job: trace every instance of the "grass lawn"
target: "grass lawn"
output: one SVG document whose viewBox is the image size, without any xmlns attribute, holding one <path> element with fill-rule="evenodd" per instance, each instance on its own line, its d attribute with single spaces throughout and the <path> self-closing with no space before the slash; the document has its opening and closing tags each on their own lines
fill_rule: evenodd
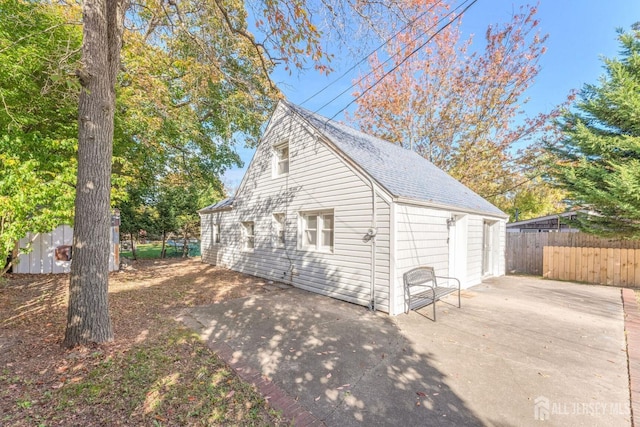
<svg viewBox="0 0 640 427">
<path fill-rule="evenodd" d="M 162 243 L 150 243 L 146 244 L 140 244 L 136 245 L 136 254 L 139 259 L 156 259 L 160 258 L 161 251 L 162 247 Z M 173 257 L 180 256 L 183 254 L 179 249 L 177 252 L 173 246 L 167 245 L 166 250 L 167 257 Z M 131 259 L 133 257 L 131 250 L 127 251 L 121 251 L 121 256 L 126 257 Z"/>
<path fill-rule="evenodd" d="M 115 342 L 66 350 L 61 345 L 65 325 L 69 275 L 10 275 L 0 284 L 0 426 L 83 426 L 106 425 L 145 426 L 287 425 L 277 412 L 272 410 L 252 386 L 245 383 L 192 332 L 174 319 L 182 308 L 267 292 L 262 280 L 201 263 L 198 258 L 135 261 L 130 269 L 110 274 L 109 299 Z"/>
</svg>

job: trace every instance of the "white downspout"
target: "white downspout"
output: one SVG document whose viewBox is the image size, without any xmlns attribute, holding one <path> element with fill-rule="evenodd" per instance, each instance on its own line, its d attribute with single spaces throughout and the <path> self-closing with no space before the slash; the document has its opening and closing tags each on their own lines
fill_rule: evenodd
<svg viewBox="0 0 640 427">
<path fill-rule="evenodd" d="M 372 179 L 369 177 L 372 193 L 372 216 L 371 227 L 367 234 L 370 238 L 371 242 L 371 273 L 370 296 L 370 300 L 368 308 L 374 312 L 376 309 L 375 291 L 376 265 L 376 240 L 377 228 L 376 205 L 376 196 L 375 185 Z"/>
</svg>

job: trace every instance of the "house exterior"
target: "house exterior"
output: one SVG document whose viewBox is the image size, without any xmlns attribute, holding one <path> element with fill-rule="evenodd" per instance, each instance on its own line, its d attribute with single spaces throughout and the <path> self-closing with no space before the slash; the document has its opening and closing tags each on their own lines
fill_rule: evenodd
<svg viewBox="0 0 640 427">
<path fill-rule="evenodd" d="M 578 212 L 576 211 L 565 212 L 565 213 L 550 215 L 509 223 L 506 225 L 508 233 L 528 233 L 551 232 L 579 232 L 579 229 L 571 226 L 568 222 L 576 219 Z"/>
<path fill-rule="evenodd" d="M 235 197 L 216 203 L 201 210 L 202 261 L 245 273 L 291 284 L 297 287 L 386 312 L 393 315 L 405 312 L 403 273 L 417 265 L 435 266 L 436 274 L 457 277 L 465 288 L 480 283 L 483 277 L 505 275 L 505 227 L 507 215 L 417 154 L 300 108 L 282 100 L 274 112 Z"/>
</svg>

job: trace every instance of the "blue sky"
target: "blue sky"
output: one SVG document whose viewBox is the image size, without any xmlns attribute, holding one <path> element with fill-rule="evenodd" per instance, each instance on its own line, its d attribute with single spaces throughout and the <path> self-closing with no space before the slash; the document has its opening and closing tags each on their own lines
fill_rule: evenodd
<svg viewBox="0 0 640 427">
<path fill-rule="evenodd" d="M 596 83 L 598 78 L 603 72 L 601 57 L 618 57 L 618 46 L 615 29 L 619 27 L 628 30 L 634 22 L 640 21 L 640 0 L 541 0 L 538 11 L 539 27 L 542 34 L 548 34 L 547 51 L 540 61 L 541 71 L 527 93 L 530 100 L 525 107 L 525 113 L 532 116 L 540 112 L 548 112 L 563 101 L 572 89 L 579 89 L 586 83 Z M 311 70 L 300 74 L 276 73 L 273 78 L 290 101 L 299 104 L 312 94 L 338 77 L 353 65 L 347 58 L 339 57 L 334 63 L 335 71 L 326 77 Z M 468 10 L 463 19 L 462 30 L 465 34 L 474 34 L 477 41 L 481 42 L 488 25 L 508 21 L 519 6 L 531 2 L 508 0 L 480 0 Z M 311 110 L 317 109 L 350 85 L 353 79 L 346 77 L 303 106 Z M 238 151 L 245 164 L 244 168 L 228 170 L 224 177 L 224 183 L 235 188 L 240 182 L 254 151 L 238 146 Z M 330 117 L 349 103 L 352 99 L 349 92 L 318 113 Z M 335 118 L 341 120 L 345 117 L 341 114 Z M 362 58 L 354 58 L 355 63 Z"/>
</svg>

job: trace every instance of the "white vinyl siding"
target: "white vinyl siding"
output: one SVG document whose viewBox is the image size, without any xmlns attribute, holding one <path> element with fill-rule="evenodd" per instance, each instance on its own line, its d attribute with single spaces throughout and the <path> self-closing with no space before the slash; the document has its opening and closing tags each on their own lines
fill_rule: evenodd
<svg viewBox="0 0 640 427">
<path fill-rule="evenodd" d="M 392 201 L 387 192 L 361 173 L 359 169 L 337 151 L 303 120 L 291 114 L 285 105 L 280 104 L 273 115 L 233 202 L 233 208 L 210 214 L 212 224 L 221 223 L 221 244 L 203 245 L 202 261 L 217 264 L 252 275 L 291 284 L 303 289 L 366 306 L 370 303 L 373 271 L 376 309 L 396 314 L 404 312 L 403 272 L 420 265 L 433 265 L 438 275 L 449 275 L 449 233 L 446 220 L 456 215 L 464 215 L 466 257 L 461 257 L 467 268 L 461 268 L 463 287 L 480 284 L 482 261 L 482 224 L 485 219 L 495 221 L 496 255 L 493 273 L 497 275 L 504 273 L 504 219 Z M 282 141 L 287 141 L 287 176 L 278 176 L 280 158 L 273 153 Z M 242 250 L 247 229 L 241 224 L 249 219 L 253 222 L 254 247 L 252 251 Z M 375 239 L 366 239 L 367 231 L 376 226 Z M 333 221 L 325 221 L 321 215 L 333 213 Z M 316 213 L 315 219 L 308 223 L 309 213 Z M 373 205 L 372 184 L 375 191 L 375 215 Z M 203 213 L 203 242 L 206 231 Z M 333 250 L 321 250 L 323 245 Z"/>
<path fill-rule="evenodd" d="M 437 275 L 456 277 L 460 279 L 462 287 L 466 288 L 481 283 L 482 277 L 482 259 L 483 225 L 485 217 L 474 214 L 466 214 L 463 223 L 466 228 L 466 253 L 461 258 L 466 258 L 466 268 L 462 268 L 458 271 L 449 271 L 449 242 L 450 232 L 447 226 L 447 219 L 454 217 L 459 213 L 446 210 L 403 204 L 397 204 L 395 210 L 396 221 L 395 260 L 396 269 L 394 291 L 395 300 L 393 314 L 398 314 L 404 311 L 403 273 L 415 267 L 424 265 L 434 267 Z M 500 239 L 504 240 L 504 231 L 499 234 L 499 230 L 505 229 L 505 219 L 490 218 L 496 222 L 495 233 L 496 244 L 494 248 L 495 268 L 494 275 L 504 274 L 504 243 L 500 244 Z"/>
<path fill-rule="evenodd" d="M 286 108 L 281 106 L 277 109 L 259 145 L 236 196 L 233 209 L 221 212 L 223 243 L 220 247 L 219 265 L 253 275 L 292 284 L 297 287 L 363 305 L 369 304 L 371 283 L 371 243 L 362 241 L 372 223 L 372 194 L 369 179 L 364 179 L 298 119 L 285 114 Z M 379 310 L 388 311 L 389 303 L 389 253 L 389 204 L 381 195 L 377 201 L 378 221 L 375 276 L 377 305 Z M 306 212 L 333 212 L 333 252 L 299 250 L 299 214 Z M 289 170 L 286 179 L 273 179 L 273 148 L 281 141 L 289 141 Z M 243 218 L 252 218 L 255 229 L 255 247 L 253 252 L 243 251 L 240 245 Z M 274 212 L 285 214 L 284 234 L 285 244 L 280 248 L 273 244 Z M 203 261 L 210 262 L 210 257 L 203 253 Z"/>
<path fill-rule="evenodd" d="M 200 215 L 201 219 L 201 261 L 214 265 L 218 264 L 222 255 L 222 247 L 228 241 L 225 231 L 230 226 L 223 223 L 223 215 L 227 212 L 215 212 L 211 213 L 204 213 Z"/>
</svg>

